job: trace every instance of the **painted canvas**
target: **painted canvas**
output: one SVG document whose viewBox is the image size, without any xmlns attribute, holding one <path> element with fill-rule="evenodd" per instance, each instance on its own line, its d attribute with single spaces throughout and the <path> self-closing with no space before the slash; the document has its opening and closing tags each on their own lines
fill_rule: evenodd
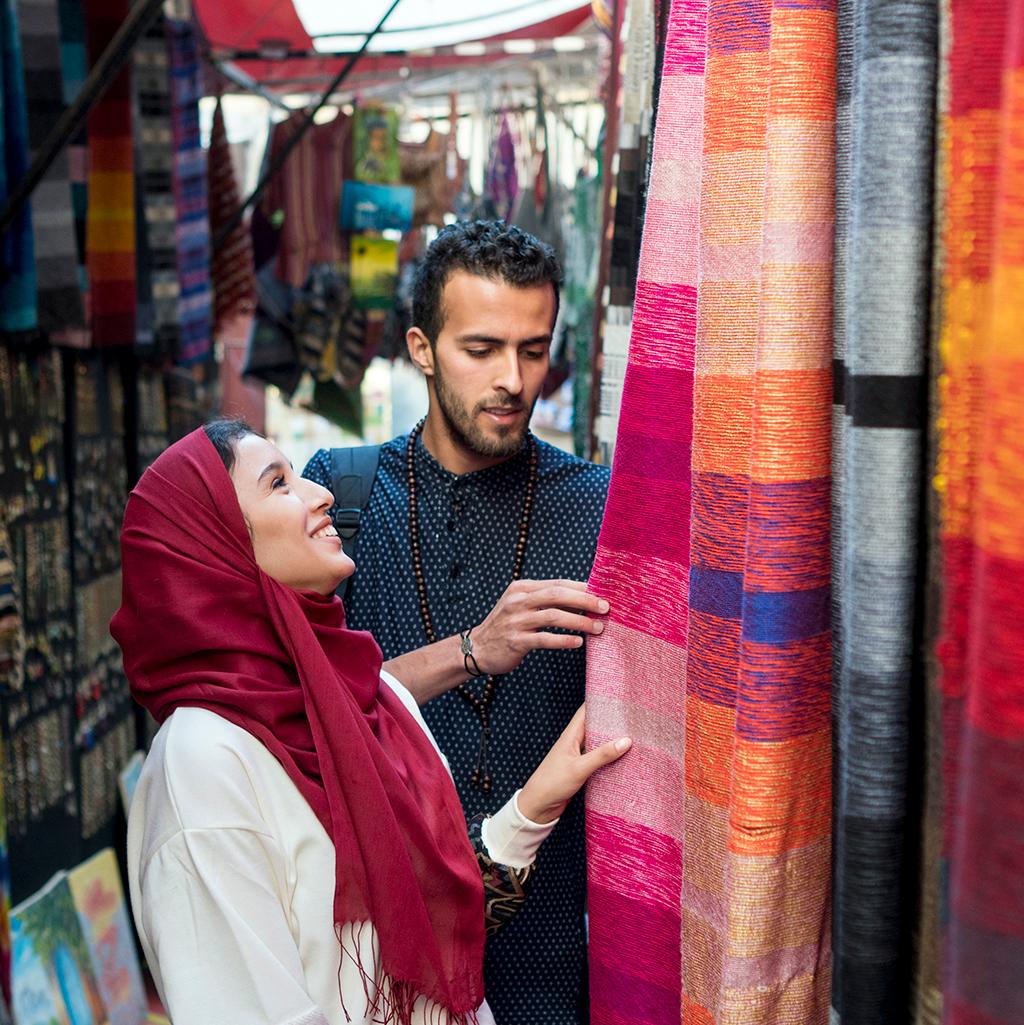
<svg viewBox="0 0 1024 1025">
<path fill-rule="evenodd" d="M 11 993 L 10 985 L 11 973 L 10 898 L 10 878 L 7 840 L 5 796 L 4 788 L 5 780 L 0 776 L 0 1025 L 10 1020 L 9 1012 Z M 0 764 L 4 764 L 3 741 L 0 737 Z"/>
<path fill-rule="evenodd" d="M 124 812 L 127 817 L 130 808 L 131 801 L 143 767 L 145 757 L 143 751 L 135 751 L 119 774 L 119 788 Z"/>
<path fill-rule="evenodd" d="M 340 209 L 340 226 L 343 230 L 370 231 L 394 230 L 404 232 L 412 229 L 415 197 L 415 189 L 407 186 L 384 185 L 355 181 L 344 181 Z"/>
<path fill-rule="evenodd" d="M 397 184 L 401 177 L 400 155 L 398 145 L 398 116 L 396 111 L 376 106 L 367 106 L 356 109 L 354 116 L 354 177 L 360 181 L 384 184 Z"/>
<path fill-rule="evenodd" d="M 147 1001 L 122 887 L 117 858 L 112 848 L 106 848 L 68 873 L 68 883 L 91 956 L 92 967 L 108 1013 L 110 1025 L 143 1025 L 147 1016 Z"/>
<path fill-rule="evenodd" d="M 12 963 L 12 1010 L 17 1025 L 110 1025 L 105 1006 L 92 970 L 88 946 L 76 912 L 65 872 L 59 872 L 35 894 L 11 911 Z"/>
<path fill-rule="evenodd" d="M 363 309 L 389 309 L 394 303 L 396 291 L 398 267 L 398 244 L 391 240 L 366 236 L 354 236 L 351 243 L 351 261 L 350 266 L 352 292 L 355 303 Z"/>
</svg>

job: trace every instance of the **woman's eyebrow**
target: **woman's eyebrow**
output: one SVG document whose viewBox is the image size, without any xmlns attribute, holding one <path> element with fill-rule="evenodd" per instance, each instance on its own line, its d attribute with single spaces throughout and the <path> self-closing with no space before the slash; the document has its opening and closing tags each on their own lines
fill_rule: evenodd
<svg viewBox="0 0 1024 1025">
<path fill-rule="evenodd" d="M 259 485 L 268 475 L 282 471 L 284 468 L 284 464 L 279 461 L 275 461 L 267 465 L 256 480 Z"/>
</svg>

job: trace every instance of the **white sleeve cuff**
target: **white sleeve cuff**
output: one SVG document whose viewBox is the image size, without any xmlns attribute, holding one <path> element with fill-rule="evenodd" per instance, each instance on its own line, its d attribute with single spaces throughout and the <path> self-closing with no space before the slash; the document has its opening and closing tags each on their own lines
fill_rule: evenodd
<svg viewBox="0 0 1024 1025">
<path fill-rule="evenodd" d="M 532 864 L 540 846 L 557 824 L 558 819 L 542 825 L 523 816 L 518 804 L 518 796 L 521 791 L 517 790 L 511 799 L 496 813 L 482 823 L 481 834 L 488 856 L 496 863 L 519 869 L 525 868 Z"/>
</svg>

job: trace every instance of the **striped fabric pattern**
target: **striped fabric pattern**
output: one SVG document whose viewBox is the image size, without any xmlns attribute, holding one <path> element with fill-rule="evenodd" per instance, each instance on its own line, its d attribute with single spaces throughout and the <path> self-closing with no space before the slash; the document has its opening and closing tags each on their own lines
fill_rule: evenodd
<svg viewBox="0 0 1024 1025">
<path fill-rule="evenodd" d="M 823 0 L 738 4 L 713 1 L 707 8 L 691 2 L 672 3 L 632 335 L 610 496 L 591 585 L 612 601 L 611 623 L 588 656 L 588 719 L 594 741 L 628 732 L 635 739 L 631 755 L 592 785 L 588 799 L 593 1020 L 736 1025 L 827 1021 L 830 986 L 829 900 L 831 772 L 829 579 L 831 328 L 836 12 Z M 640 947 L 634 959 L 622 942 L 634 934 Z"/>
<path fill-rule="evenodd" d="M 78 271 L 78 279 L 88 326 L 90 301 L 86 263 L 86 224 L 88 185 L 87 119 L 72 137 L 67 147 L 68 165 Z M 60 35 L 60 61 L 63 83 L 63 99 L 65 106 L 73 101 L 85 80 L 88 68 L 84 5 L 81 0 L 58 0 Z"/>
<path fill-rule="evenodd" d="M 203 95 L 196 28 L 192 20 L 167 19 L 171 86 L 171 118 L 174 161 L 173 170 L 174 196 L 177 221 L 176 234 L 178 270 L 180 286 L 179 311 L 180 336 L 177 363 L 188 366 L 210 358 L 212 350 L 212 290 L 210 276 L 210 243 L 208 209 L 206 154 L 200 142 L 198 101 Z"/>
<path fill-rule="evenodd" d="M 80 286 L 71 199 L 70 171 L 68 150 L 62 148 L 31 196 L 38 295 L 38 326 L 57 344 L 87 345 L 82 295 Z M 63 79 L 60 58 L 60 26 L 57 0 L 18 0 L 18 4 L 27 101 L 30 158 L 52 131 L 64 110 Z"/>
<path fill-rule="evenodd" d="M 703 0 L 674 0 L 670 9 L 630 345 L 612 481 L 590 589 L 609 596 L 613 609 L 603 635 L 588 642 L 588 732 L 594 741 L 629 733 L 635 745 L 627 758 L 592 781 L 587 792 L 588 898 L 590 915 L 591 1019 L 594 1025 L 678 1025 L 681 1019 L 682 867 L 689 801 L 684 786 L 691 437 L 698 273 L 696 244 L 699 228 L 699 171 L 702 151 L 707 5 Z"/>
<path fill-rule="evenodd" d="M 251 233 L 245 220 L 238 223 L 212 258 L 212 280 L 214 295 L 214 320 L 215 330 L 254 298 L 254 277 Z M 216 239 L 221 229 L 242 203 L 236 181 L 220 98 L 218 99 L 213 118 L 208 158 L 208 191 L 210 199 L 210 236 Z"/>
<path fill-rule="evenodd" d="M 144 257 L 147 270 L 144 295 L 140 281 L 140 304 L 147 308 L 147 332 L 144 338 L 140 329 L 136 341 L 141 355 L 156 361 L 173 359 L 177 351 L 180 333 L 179 310 L 180 292 L 176 235 L 176 211 L 174 193 L 174 154 L 172 141 L 168 43 L 166 21 L 162 14 L 153 20 L 133 50 L 133 80 L 135 111 L 136 163 L 144 222 L 139 226 L 145 242 L 140 246 L 140 262 Z"/>
<path fill-rule="evenodd" d="M 14 0 L 0 0 L 0 206 L 24 175 L 28 166 L 28 133 L 18 18 Z M 31 204 L 25 203 L 11 225 L 0 237 L 0 332 L 22 332 L 34 329 L 37 321 L 33 226 Z"/>
<path fill-rule="evenodd" d="M 835 430 L 833 454 L 833 586 L 835 751 L 834 1011 L 846 1025 L 905 1023 L 910 999 L 917 888 L 919 773 L 924 724 L 912 693 L 920 687 L 921 667 L 915 660 L 915 605 L 921 561 L 918 540 L 922 491 L 925 361 L 929 329 L 934 115 L 937 29 L 935 5 L 927 0 L 904 0 L 882 6 L 868 0 L 842 0 L 839 9 L 839 92 L 837 116 L 837 211 L 835 273 Z"/>
<path fill-rule="evenodd" d="M 1024 975 L 1019 971 L 1024 948 L 1024 758 L 1024 599 L 1021 587 L 1024 559 L 1021 501 L 1024 496 L 1024 220 L 1024 3 L 1018 0 L 952 0 L 949 57 L 949 104 L 944 129 L 948 145 L 949 176 L 945 225 L 939 426 L 935 486 L 939 492 L 944 583 L 943 634 L 939 649 L 944 700 L 945 855 L 949 882 L 943 1020 L 950 1025 L 1008 1025 L 1024 1020 Z"/>
<path fill-rule="evenodd" d="M 125 65 L 90 111 L 88 118 L 88 206 L 86 216 L 86 262 L 89 280 L 92 345 L 102 347 L 134 344 L 135 335 L 135 211 L 130 68 Z M 127 14 L 129 0 L 86 0 L 86 41 L 91 64 L 99 59 Z"/>
</svg>

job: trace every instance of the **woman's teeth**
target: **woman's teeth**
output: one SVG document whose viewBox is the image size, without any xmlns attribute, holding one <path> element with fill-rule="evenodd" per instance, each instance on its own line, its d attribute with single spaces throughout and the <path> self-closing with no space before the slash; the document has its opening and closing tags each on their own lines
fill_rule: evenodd
<svg viewBox="0 0 1024 1025">
<path fill-rule="evenodd" d="M 333 525 L 328 525 L 317 531 L 313 536 L 314 539 L 320 539 L 328 537 L 337 537 L 338 535 L 336 530 Z"/>
</svg>

